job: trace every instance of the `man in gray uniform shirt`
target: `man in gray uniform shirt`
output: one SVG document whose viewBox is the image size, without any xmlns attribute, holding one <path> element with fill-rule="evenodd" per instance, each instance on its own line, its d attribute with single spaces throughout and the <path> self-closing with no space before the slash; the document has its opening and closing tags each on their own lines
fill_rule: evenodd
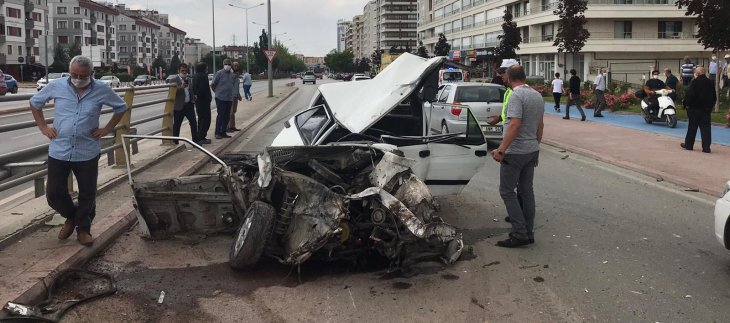
<svg viewBox="0 0 730 323">
<path fill-rule="evenodd" d="M 507 104 L 506 119 L 504 123 L 505 132 L 501 145 L 496 149 L 492 151 L 493 158 L 500 163 L 500 194 L 505 204 L 512 228 L 509 238 L 496 244 L 501 247 L 512 248 L 534 243 L 533 229 L 535 213 L 535 201 L 533 187 L 534 168 L 538 165 L 539 147 L 542 138 L 543 128 L 544 101 L 541 95 L 525 83 L 526 77 L 524 70 L 519 64 L 508 68 L 507 73 L 513 92 Z"/>
</svg>

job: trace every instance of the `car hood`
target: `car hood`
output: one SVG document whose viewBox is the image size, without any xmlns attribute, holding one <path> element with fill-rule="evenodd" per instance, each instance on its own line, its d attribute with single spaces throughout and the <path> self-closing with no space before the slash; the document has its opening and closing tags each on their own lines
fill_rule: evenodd
<svg viewBox="0 0 730 323">
<path fill-rule="evenodd" d="M 415 90 L 420 80 L 442 64 L 446 57 L 437 57 L 429 59 L 422 58 L 412 54 L 404 53 L 372 79 L 355 82 L 345 82 L 324 84 L 319 87 L 319 91 L 326 101 L 336 120 L 351 132 L 356 133 L 361 133 L 377 122 L 386 115 Z"/>
</svg>

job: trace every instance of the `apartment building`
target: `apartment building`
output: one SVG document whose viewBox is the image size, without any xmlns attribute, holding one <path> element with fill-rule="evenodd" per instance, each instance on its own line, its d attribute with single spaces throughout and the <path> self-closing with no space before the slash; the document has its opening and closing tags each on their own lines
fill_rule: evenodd
<svg viewBox="0 0 730 323">
<path fill-rule="evenodd" d="M 176 54 L 180 60 L 185 63 L 185 32 L 169 24 L 169 16 L 166 14 L 162 14 L 155 10 L 133 10 L 127 7 L 123 4 L 119 4 L 114 6 L 119 12 L 125 16 L 124 23 L 125 27 L 119 27 L 120 37 L 122 32 L 124 33 L 124 42 L 120 45 L 120 55 L 126 58 L 125 63 L 134 58 L 137 65 L 145 64 L 150 65 L 160 54 L 164 60 L 168 65 Z M 127 50 L 121 55 L 122 49 Z"/>
<path fill-rule="evenodd" d="M 207 54 L 212 52 L 212 47 L 204 43 L 200 39 L 190 38 L 186 38 L 184 41 L 184 57 L 183 61 L 191 64 L 195 64 L 202 61 L 202 60 Z"/>
<path fill-rule="evenodd" d="M 363 25 L 363 33 L 362 37 L 363 41 L 362 46 L 362 52 L 360 56 L 370 58 L 373 52 L 378 49 L 379 37 L 378 23 L 379 19 L 378 1 L 372 0 L 367 2 L 364 8 L 362 17 Z"/>
<path fill-rule="evenodd" d="M 89 0 L 48 0 L 49 22 L 54 46 L 70 47 L 74 44 L 79 44 L 83 55 L 90 57 L 95 67 L 101 67 L 110 66 L 117 61 L 118 56 L 117 45 L 117 18 L 120 13 L 116 10 Z"/>
<path fill-rule="evenodd" d="M 26 75 L 30 75 L 31 68 L 26 68 L 40 63 L 40 50 L 43 45 L 45 29 L 47 31 L 47 16 L 48 8 L 45 0 L 2 0 L 0 4 L 0 36 L 0 69 L 19 78 L 22 64 L 26 70 Z"/>
<path fill-rule="evenodd" d="M 353 17 L 351 28 L 352 30 L 351 47 L 355 58 L 359 59 L 367 56 L 364 51 L 364 15 L 358 15 Z"/>
<path fill-rule="evenodd" d="M 351 33 L 351 22 L 343 19 L 339 19 L 337 23 L 337 51 L 345 51 L 348 47 L 348 33 Z"/>
<path fill-rule="evenodd" d="M 463 64 L 470 65 L 481 65 L 490 71 L 490 52 L 499 45 L 498 35 L 502 34 L 501 26 L 505 9 L 513 13 L 514 20 L 521 31 L 523 41 L 518 52 L 519 59 L 529 75 L 539 75 L 551 80 L 553 74 L 575 68 L 584 79 L 592 79 L 599 67 L 607 67 L 612 80 L 637 83 L 654 68 L 661 69 L 668 67 L 678 71 L 683 56 L 690 56 L 694 62 L 705 63 L 710 55 L 697 41 L 694 18 L 685 16 L 684 11 L 676 8 L 673 0 L 588 0 L 588 8 L 585 14 L 587 21 L 586 27 L 591 35 L 581 53 L 574 55 L 558 54 L 552 42 L 558 29 L 558 17 L 552 13 L 557 6 L 558 0 L 421 0 L 418 7 L 419 19 L 418 34 L 431 54 L 440 33 L 444 33 Z"/>
<path fill-rule="evenodd" d="M 167 64 L 170 64 L 173 57 L 177 55 L 179 60 L 183 63 L 185 54 L 184 49 L 185 45 L 184 42 L 186 34 L 185 32 L 166 23 L 167 24 L 162 25 L 158 32 L 160 53 Z"/>
<path fill-rule="evenodd" d="M 378 12 L 378 25 L 379 45 L 380 49 L 388 50 L 394 46 L 405 49 L 407 45 L 412 49 L 416 48 L 418 39 L 417 36 L 417 0 L 377 0 Z"/>
</svg>

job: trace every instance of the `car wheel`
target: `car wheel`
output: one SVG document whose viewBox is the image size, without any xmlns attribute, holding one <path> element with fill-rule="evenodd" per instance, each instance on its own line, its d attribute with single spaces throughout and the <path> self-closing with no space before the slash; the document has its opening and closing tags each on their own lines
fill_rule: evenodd
<svg viewBox="0 0 730 323">
<path fill-rule="evenodd" d="M 16 85 L 11 91 L 11 93 L 16 94 L 17 94 L 18 90 L 18 86 Z"/>
<path fill-rule="evenodd" d="M 236 233 L 235 239 L 231 246 L 229 256 L 229 263 L 232 268 L 242 270 L 246 270 L 253 269 L 263 254 L 267 241 L 271 233 L 274 220 L 275 210 L 271 205 L 260 201 L 255 201 L 247 211 L 242 224 Z"/>
<path fill-rule="evenodd" d="M 449 132 L 448 126 L 447 125 L 445 121 L 443 121 L 441 127 L 441 134 L 448 134 Z"/>
</svg>

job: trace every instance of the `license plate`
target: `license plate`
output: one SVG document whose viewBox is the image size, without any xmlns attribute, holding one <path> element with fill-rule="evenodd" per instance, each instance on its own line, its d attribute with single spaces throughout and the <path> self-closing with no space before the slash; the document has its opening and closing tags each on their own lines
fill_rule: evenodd
<svg viewBox="0 0 730 323">
<path fill-rule="evenodd" d="M 491 132 L 489 133 L 497 132 L 501 132 L 502 127 L 500 126 L 483 126 L 481 127 L 483 132 Z"/>
</svg>

